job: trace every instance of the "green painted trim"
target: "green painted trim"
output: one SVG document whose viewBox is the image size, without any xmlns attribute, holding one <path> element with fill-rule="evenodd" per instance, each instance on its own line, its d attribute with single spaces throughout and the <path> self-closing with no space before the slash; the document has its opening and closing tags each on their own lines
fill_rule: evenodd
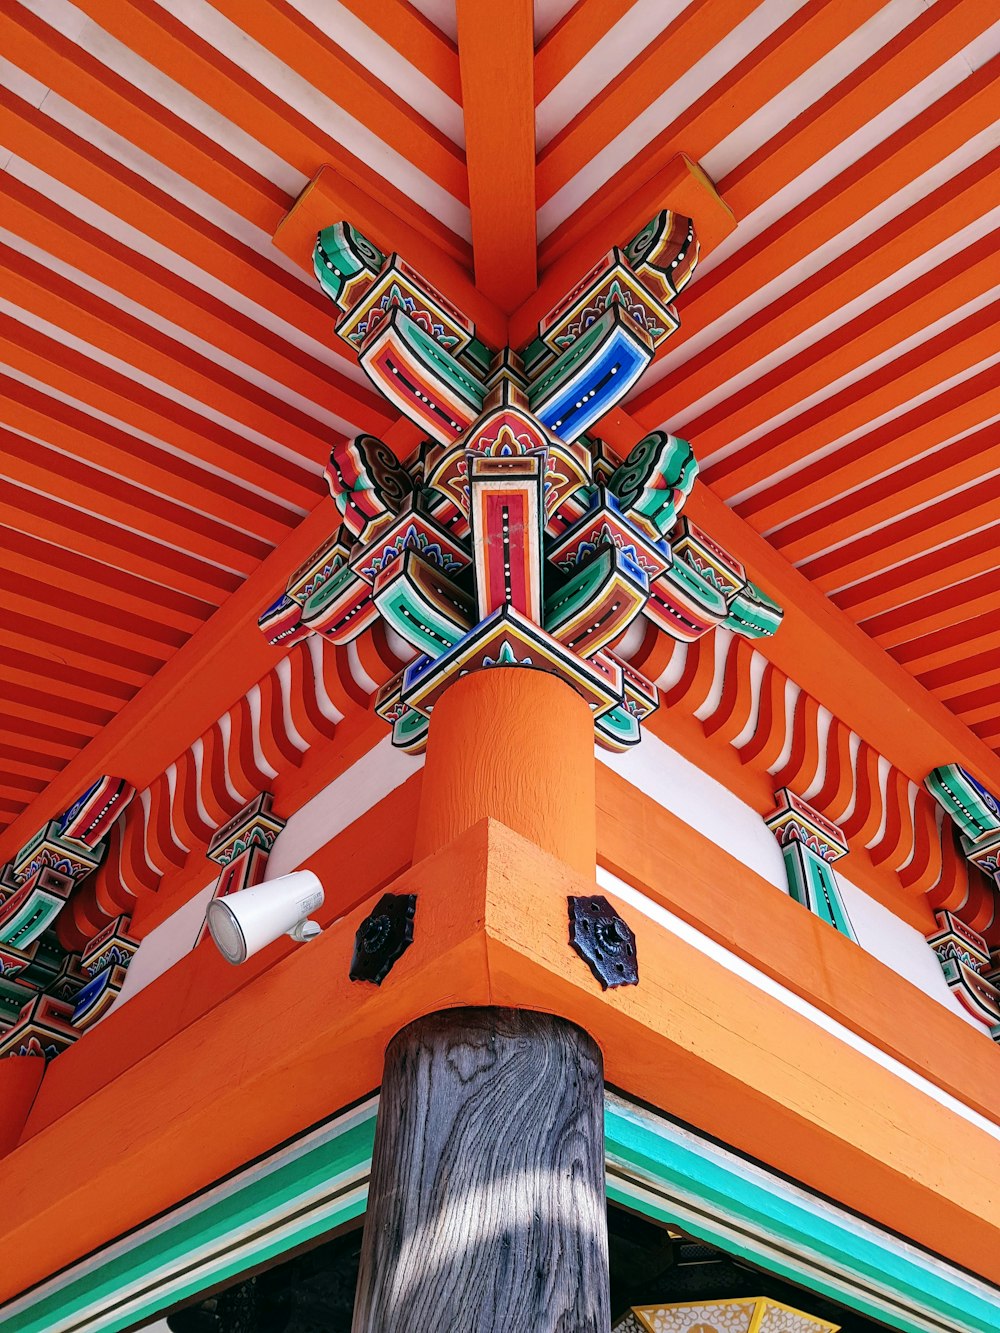
<svg viewBox="0 0 1000 1333">
<path fill-rule="evenodd" d="M 609 1199 L 658 1220 L 680 1224 L 694 1235 L 906 1333 L 994 1333 L 1000 1325 L 1000 1291 L 652 1112 L 608 1093 L 605 1122 Z M 378 1100 L 374 1098 L 312 1131 L 62 1273 L 0 1309 L 3 1333 L 119 1333 L 273 1258 L 364 1214 Z"/>
<path fill-rule="evenodd" d="M 606 1153 L 609 1169 L 609 1198 L 656 1218 L 678 1222 L 694 1234 L 746 1258 L 779 1275 L 803 1283 L 849 1307 L 910 1333 L 944 1329 L 995 1333 L 1000 1323 L 1000 1292 L 910 1244 L 646 1110 L 608 1094 L 606 1116 Z"/>
<path fill-rule="evenodd" d="M 193 1200 L 6 1307 L 0 1310 L 0 1328 L 10 1333 L 117 1333 L 275 1256 L 364 1214 L 378 1100 L 373 1099 Z"/>
</svg>

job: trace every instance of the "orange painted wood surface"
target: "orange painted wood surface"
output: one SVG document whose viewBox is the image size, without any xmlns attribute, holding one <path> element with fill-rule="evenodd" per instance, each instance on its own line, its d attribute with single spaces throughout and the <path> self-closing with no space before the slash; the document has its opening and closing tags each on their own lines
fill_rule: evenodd
<svg viewBox="0 0 1000 1333">
<path fill-rule="evenodd" d="M 431 721 L 414 855 L 419 861 L 485 818 L 497 820 L 589 876 L 595 865 L 595 776 L 592 715 L 582 697 L 563 681 L 543 671 L 496 667 L 465 676 L 450 687 L 435 707 Z"/>
<path fill-rule="evenodd" d="M 458 35 L 476 282 L 477 287 L 506 313 L 516 308 L 533 292 L 537 281 L 536 236 L 533 16 L 533 0 L 457 0 Z"/>
<path fill-rule="evenodd" d="M 681 820 L 602 764 L 598 764 L 599 864 L 814 1006 L 1000 1125 L 1000 1109 L 986 1028 L 979 1031 Z M 933 917 L 927 909 L 925 930 L 933 929 Z"/>
<path fill-rule="evenodd" d="M 46 1060 L 39 1056 L 10 1056 L 0 1061 L 0 1159 L 15 1147 L 22 1136 L 26 1122 L 46 1071 Z"/>
<path fill-rule="evenodd" d="M 347 975 L 355 930 L 373 903 L 369 899 L 308 947 L 282 958 L 257 985 L 243 985 L 180 1033 L 151 1044 L 135 1022 L 136 1062 L 6 1157 L 3 1242 L 24 1259 L 17 1272 L 0 1275 L 0 1299 L 184 1197 L 377 1086 L 385 1045 L 396 1030 L 423 1014 L 459 1004 L 500 1004 L 558 1013 L 590 1031 L 604 1050 L 608 1081 L 990 1279 L 1000 1278 L 1000 1210 L 992 1192 L 1000 1175 L 1000 1145 L 978 1129 L 638 913 L 622 907 L 637 937 L 641 985 L 604 993 L 567 942 L 566 893 L 590 892 L 592 882 L 501 826 L 485 822 L 403 874 L 393 887 L 418 893 L 415 940 L 380 989 L 350 983 Z M 133 1189 L 114 1189 L 121 1165 L 105 1146 L 109 1124 L 126 1131 Z M 223 963 L 206 949 L 189 981 L 189 1004 Z M 100 1211 L 91 1207 L 95 1191 L 107 1202 Z"/>
</svg>

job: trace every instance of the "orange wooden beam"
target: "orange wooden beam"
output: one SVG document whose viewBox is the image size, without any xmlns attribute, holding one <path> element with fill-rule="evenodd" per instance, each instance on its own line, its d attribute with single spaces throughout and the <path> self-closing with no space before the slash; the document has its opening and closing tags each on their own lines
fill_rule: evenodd
<svg viewBox="0 0 1000 1333">
<path fill-rule="evenodd" d="M 217 604 L 238 587 L 241 579 L 236 559 L 231 562 L 233 567 L 225 569 L 177 551 L 161 550 L 157 545 L 142 536 L 9 482 L 0 501 L 0 525 L 131 573 L 203 601 Z"/>
<path fill-rule="evenodd" d="M 537 286 L 535 162 L 533 0 L 457 0 L 458 41 L 465 125 L 476 286 L 506 314 L 518 308 Z"/>
<path fill-rule="evenodd" d="M 332 925 L 309 950 L 286 953 L 268 969 L 267 986 L 219 984 L 226 965 L 209 948 L 198 951 L 158 981 L 147 1005 L 139 997 L 113 1015 L 95 1040 L 115 1041 L 121 1073 L 36 1133 L 6 1157 L 3 1242 L 24 1258 L 0 1278 L 2 1299 L 177 1202 L 377 1086 L 385 1044 L 399 1028 L 419 1015 L 456 1004 L 509 1004 L 560 1013 L 593 1033 L 603 1048 L 608 1081 L 989 1279 L 1000 1277 L 997 1224 L 982 1214 L 982 1179 L 998 1167 L 1000 1147 L 984 1132 L 631 907 L 616 902 L 635 932 L 644 979 L 640 986 L 604 993 L 566 941 L 566 894 L 590 892 L 593 884 L 496 823 L 485 823 L 398 877 L 395 892 L 419 891 L 417 937 L 379 991 L 349 982 L 346 963 L 356 928 L 370 909 L 372 898 Z M 811 920 L 812 939 L 795 941 L 811 975 L 836 978 L 843 970 L 857 993 L 851 1014 L 897 1045 L 908 1040 L 877 995 L 893 983 L 883 966 Z M 964 1066 L 975 1089 L 985 1086 L 960 1019 L 947 1015 L 957 1050 L 935 1060 L 931 1078 L 957 1080 L 965 1097 Z M 112 1189 L 114 1170 L 101 1132 L 111 1114 L 128 1117 L 135 1190 Z M 49 1098 L 72 1063 L 51 1065 L 36 1105 Z M 782 917 L 775 939 L 797 906 L 774 892 Z M 91 1204 L 96 1193 L 108 1202 L 98 1211 Z"/>
<path fill-rule="evenodd" d="M 118 474 L 86 466 L 65 450 L 48 446 L 0 427 L 0 476 L 12 483 L 39 491 L 70 510 L 81 509 L 107 520 L 110 525 L 133 529 L 132 540 L 142 533 L 141 539 L 168 566 L 181 549 L 196 558 L 248 571 L 268 553 L 269 544 L 241 530 L 122 479 Z"/>
<path fill-rule="evenodd" d="M 795 263 L 803 260 L 879 204 L 893 197 L 925 172 L 927 162 L 943 160 L 993 123 L 992 89 L 1000 64 L 1000 57 L 969 77 L 795 208 L 692 285 L 684 303 L 682 327 L 672 345 L 679 348 L 684 340 L 704 331 L 769 284 L 784 277 Z M 669 400 L 666 387 L 657 383 L 635 398 L 632 409 L 643 423 L 662 420 L 663 411 L 677 409 Z M 868 251 L 879 246 L 877 236 L 851 251 L 854 261 L 863 260 Z M 725 195 L 726 182 L 719 185 Z"/>
<path fill-rule="evenodd" d="M 7 375 L 0 374 L 0 422 L 19 434 L 43 442 L 65 454 L 134 485 L 143 486 L 164 497 L 221 517 L 237 526 L 271 540 L 278 540 L 289 527 L 288 509 L 270 497 L 236 486 L 226 477 L 163 450 L 136 435 L 99 420 L 71 403 L 64 402 Z"/>
<path fill-rule="evenodd" d="M 677 153 L 683 152 L 694 158 L 702 158 L 750 115 L 780 93 L 797 74 L 802 74 L 863 20 L 867 6 L 830 6 L 815 2 L 805 6 L 743 60 L 730 73 L 663 130 L 545 239 L 542 248 L 543 266 L 586 233 L 592 219 L 607 210 L 615 211 L 642 184 L 659 174 Z M 666 48 L 655 42 L 619 78 L 625 82 L 640 75 L 645 60 L 663 61 L 674 66 L 645 95 L 661 95 L 688 61 L 687 53 L 679 57 L 676 44 Z M 742 10 L 720 4 L 716 6 L 689 6 L 675 23 L 703 24 L 707 34 L 712 26 L 737 21 Z M 605 107 L 600 95 L 563 133 L 579 135 L 578 153 L 585 144 L 589 117 L 599 121 Z M 562 178 L 566 169 L 555 179 L 546 179 L 546 169 L 554 163 L 543 154 L 539 162 L 540 202 Z M 752 211 L 746 193 L 736 200 L 722 182 L 719 190 L 740 218 Z M 556 140 L 545 152 L 558 153 L 561 140 Z M 589 145 L 580 164 L 595 151 Z"/>
<path fill-rule="evenodd" d="M 91 116 L 137 144 L 158 161 L 212 195 L 227 198 L 234 209 L 261 225 L 284 205 L 284 191 L 197 130 L 36 15 L 19 6 L 0 13 L 0 39 L 6 55 L 20 69 Z"/>
<path fill-rule="evenodd" d="M 326 162 L 335 165 L 339 172 L 391 205 L 406 199 L 402 192 L 384 180 L 379 172 L 343 147 L 335 136 L 281 100 L 273 90 L 266 87 L 151 0 L 82 0 L 81 7 L 104 29 L 222 115 L 234 122 L 287 163 L 291 163 L 309 178 Z M 271 234 L 290 201 L 286 198 L 260 225 Z M 241 21 L 247 11 L 240 8 Z"/>
</svg>

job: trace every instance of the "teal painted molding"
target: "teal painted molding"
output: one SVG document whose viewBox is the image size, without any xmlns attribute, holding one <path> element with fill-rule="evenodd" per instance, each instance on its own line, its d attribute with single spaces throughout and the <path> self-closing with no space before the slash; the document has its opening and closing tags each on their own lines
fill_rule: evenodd
<svg viewBox="0 0 1000 1333">
<path fill-rule="evenodd" d="M 695 1235 L 907 1333 L 944 1329 L 995 1333 L 1000 1326 L 1000 1291 L 959 1269 L 654 1113 L 609 1093 L 606 1112 L 606 1147 L 609 1198 L 654 1218 L 679 1223 Z"/>
<path fill-rule="evenodd" d="M 374 1097 L 356 1110 L 345 1113 L 126 1238 L 0 1309 L 0 1330 L 11 1333 L 118 1333 L 249 1269 L 364 1214 L 378 1101 Z"/>
<path fill-rule="evenodd" d="M 994 1333 L 1000 1326 L 1000 1291 L 653 1112 L 608 1093 L 605 1120 L 608 1198 L 654 1219 L 681 1225 L 694 1235 L 906 1333 Z M 376 1097 L 336 1117 L 0 1308 L 3 1333 L 119 1333 L 308 1241 L 364 1215 L 378 1102 Z"/>
</svg>

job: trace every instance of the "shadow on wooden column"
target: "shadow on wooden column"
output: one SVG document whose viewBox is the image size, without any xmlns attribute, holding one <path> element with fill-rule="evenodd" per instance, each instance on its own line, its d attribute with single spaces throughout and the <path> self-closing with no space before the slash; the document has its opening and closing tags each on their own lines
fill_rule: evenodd
<svg viewBox="0 0 1000 1333">
<path fill-rule="evenodd" d="M 387 1051 L 353 1329 L 355 1333 L 444 1333 L 606 1333 L 610 1326 L 603 1131 L 603 1062 L 599 1048 L 585 1032 L 563 1019 L 519 1009 L 467 1008 L 435 1013 L 412 1023 L 395 1037 Z"/>
</svg>

